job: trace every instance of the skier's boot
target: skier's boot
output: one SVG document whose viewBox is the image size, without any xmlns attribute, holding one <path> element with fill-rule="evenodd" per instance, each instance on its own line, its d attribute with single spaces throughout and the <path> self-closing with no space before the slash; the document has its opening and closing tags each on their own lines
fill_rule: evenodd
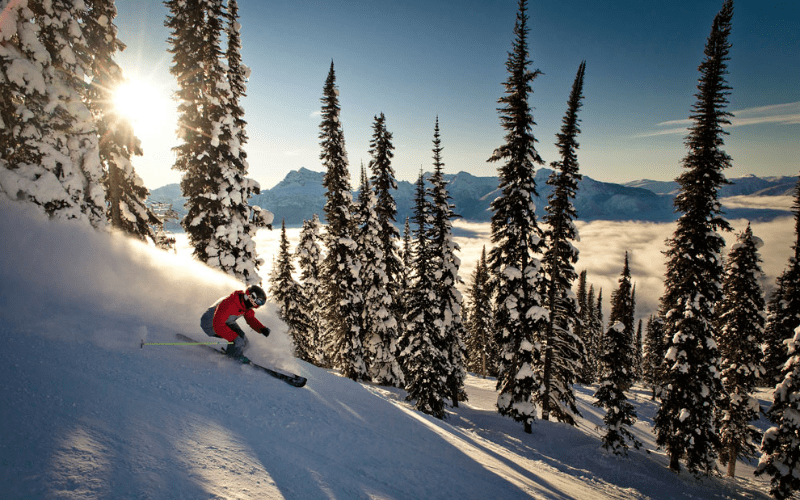
<svg viewBox="0 0 800 500">
<path fill-rule="evenodd" d="M 243 355 L 243 350 L 245 346 L 245 341 L 243 337 L 237 337 L 234 341 L 234 343 L 228 345 L 225 351 L 226 355 L 227 355 L 244 363 L 248 363 L 251 361 Z"/>
</svg>

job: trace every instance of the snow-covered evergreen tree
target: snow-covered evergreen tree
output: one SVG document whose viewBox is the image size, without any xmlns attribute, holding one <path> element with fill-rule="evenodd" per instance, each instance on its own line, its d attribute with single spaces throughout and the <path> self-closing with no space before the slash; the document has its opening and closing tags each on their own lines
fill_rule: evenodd
<svg viewBox="0 0 800 500">
<path fill-rule="evenodd" d="M 392 134 L 387 130 L 385 117 L 383 113 L 374 117 L 373 132 L 369 153 L 371 157 L 369 168 L 371 172 L 370 182 L 376 197 L 375 211 L 378 218 L 380 229 L 379 235 L 385 268 L 388 279 L 388 284 L 387 288 L 392 299 L 391 314 L 397 318 L 403 315 L 400 296 L 401 292 L 400 277 L 403 265 L 397 251 L 397 245 L 399 241 L 399 232 L 395 225 L 397 214 L 397 207 L 393 192 L 397 191 L 397 183 L 391 162 L 394 155 L 393 151 Z"/>
<path fill-rule="evenodd" d="M 208 253 L 205 248 L 211 240 L 214 228 L 210 221 L 205 221 L 215 203 L 216 188 L 210 181 L 214 162 L 207 150 L 207 137 L 210 133 L 210 127 L 204 110 L 209 105 L 205 90 L 209 83 L 203 70 L 205 46 L 205 4 L 199 0 L 172 0 L 164 3 L 170 11 L 165 24 L 171 31 L 169 51 L 173 54 L 173 63 L 170 70 L 180 83 L 176 94 L 179 117 L 177 134 L 181 142 L 173 149 L 176 154 L 176 162 L 173 168 L 184 173 L 181 184 L 182 192 L 187 198 L 188 217 L 182 222 L 188 225 L 187 231 L 197 257 L 202 261 L 208 261 Z"/>
<path fill-rule="evenodd" d="M 401 262 L 400 274 L 398 278 L 399 287 L 397 301 L 398 299 L 398 351 L 397 356 L 402 368 L 402 360 L 400 356 L 400 352 L 404 347 L 401 342 L 406 328 L 406 314 L 408 307 L 409 296 L 412 288 L 413 256 L 413 249 L 409 217 L 406 217 L 402 240 L 402 245 L 399 251 L 399 255 Z"/>
<path fill-rule="evenodd" d="M 245 129 L 244 110 L 241 106 L 240 101 L 246 94 L 246 83 L 249 78 L 250 70 L 243 62 L 241 56 L 241 44 L 238 1 L 234 0 L 228 0 L 225 30 L 227 37 L 226 56 L 227 66 L 227 77 L 230 90 L 228 109 L 232 124 L 228 124 L 231 128 L 230 153 L 232 162 L 236 170 L 240 172 L 247 172 L 246 153 L 243 148 L 248 139 Z"/>
<path fill-rule="evenodd" d="M 630 403 L 625 393 L 630 390 L 634 380 L 634 357 L 632 348 L 634 308 L 628 255 L 626 251 L 623 270 L 619 282 L 619 288 L 612 294 L 609 324 L 601 357 L 601 372 L 598 389 L 595 394 L 595 405 L 606 410 L 606 414 L 603 419 L 606 427 L 606 432 L 603 437 L 603 447 L 617 454 L 627 455 L 630 443 L 637 449 L 642 445 L 633 435 L 629 428 L 636 422 L 637 417 L 634 406 Z"/>
<path fill-rule="evenodd" d="M 7 2 L 2 5 L 3 29 L 0 35 L 0 165 L 0 188 L 9 198 L 37 204 L 49 217 L 87 221 L 97 228 L 107 224 L 102 180 L 103 175 L 95 122 L 81 95 L 91 64 L 81 21 L 87 13 L 85 3 L 65 0 L 54 0 L 49 2 Z"/>
<path fill-rule="evenodd" d="M 585 310 L 581 309 L 581 319 L 584 324 L 582 337 L 586 348 L 586 359 L 581 376 L 584 380 L 583 384 L 590 384 L 596 381 L 600 371 L 600 357 L 603 322 L 601 317 L 602 311 L 598 310 L 599 304 L 595 296 L 594 286 L 590 284 L 585 301 Z"/>
<path fill-rule="evenodd" d="M 689 471 L 708 474 L 716 470 L 717 448 L 719 441 L 714 425 L 714 411 L 723 390 L 720 377 L 719 354 L 714 337 L 715 307 L 721 299 L 723 268 L 721 252 L 725 243 L 718 230 L 729 230 L 729 224 L 722 218 L 718 194 L 719 187 L 727 182 L 722 171 L 730 166 L 732 159 L 722 150 L 724 131 L 721 125 L 730 123 L 724 109 L 730 89 L 725 80 L 730 46 L 728 39 L 733 11 L 732 0 L 727 0 L 715 18 L 705 48 L 705 60 L 701 63 L 696 104 L 692 108 L 692 125 L 685 142 L 688 152 L 682 163 L 685 170 L 677 179 L 680 191 L 675 200 L 675 206 L 680 214 L 675 232 L 668 241 L 665 292 L 660 301 L 665 322 L 665 336 L 668 340 L 667 361 L 661 406 L 654 420 L 658 445 L 666 449 L 672 470 L 680 471 L 680 459 L 684 460 Z"/>
<path fill-rule="evenodd" d="M 581 340 L 584 346 L 584 356 L 581 362 L 581 369 L 577 375 L 577 381 L 582 384 L 587 385 L 593 383 L 594 379 L 594 372 L 591 360 L 591 343 L 587 337 L 588 327 L 588 320 L 587 316 L 588 308 L 588 294 L 587 271 L 583 270 L 578 275 L 577 289 L 575 293 L 578 309 L 575 323 L 573 331 Z"/>
<path fill-rule="evenodd" d="M 787 277 L 788 269 L 786 269 L 776 277 L 776 287 L 766 305 L 766 323 L 762 349 L 764 354 L 762 365 L 764 372 L 761 379 L 761 384 L 768 387 L 773 386 L 781 381 L 781 371 L 786 359 L 786 352 L 784 343 L 785 337 L 785 327 L 789 326 L 785 320 L 786 316 L 783 313 L 787 304 L 784 283 Z"/>
<path fill-rule="evenodd" d="M 323 336 L 324 328 L 322 315 L 323 305 L 322 283 L 321 279 L 324 262 L 321 243 L 322 226 L 318 216 L 314 214 L 311 221 L 304 221 L 299 240 L 295 253 L 300 271 L 300 292 L 302 299 L 301 306 L 307 318 L 305 325 L 307 329 L 303 336 L 307 339 L 310 347 L 307 358 L 301 358 L 320 367 L 330 367 L 331 363 L 326 356 L 325 343 Z"/>
<path fill-rule="evenodd" d="M 374 203 L 373 196 L 367 175 L 365 167 L 362 160 L 360 168 L 360 179 L 359 188 L 357 194 L 357 200 L 353 206 L 353 212 L 356 230 L 356 243 L 360 246 L 361 229 L 368 219 L 372 216 L 369 212 L 374 212 Z"/>
<path fill-rule="evenodd" d="M 198 259 L 247 283 L 261 282 L 256 270 L 263 262 L 257 257 L 253 237 L 258 227 L 271 227 L 272 214 L 257 207 L 249 207 L 248 198 L 260 192 L 258 183 L 247 177 L 247 165 L 243 149 L 245 139 L 243 115 L 238 99 L 243 95 L 244 75 L 238 56 L 238 24 L 230 15 L 221 0 L 167 0 L 165 4 L 171 9 L 166 24 L 172 30 L 170 39 L 173 62 L 170 71 L 178 79 L 179 145 L 175 147 L 176 159 L 174 168 L 184 173 L 181 183 L 182 192 L 187 199 L 188 212 L 183 224 Z M 227 55 L 221 52 L 222 20 L 228 20 L 227 35 L 235 37 Z M 238 66 L 233 72 L 223 60 L 225 56 L 232 57 Z M 238 85 L 233 91 L 231 83 Z"/>
<path fill-rule="evenodd" d="M 163 223 L 145 203 L 149 193 L 142 180 L 136 173 L 131 160 L 133 156 L 142 154 L 139 141 L 134 134 L 132 124 L 120 114 L 113 104 L 113 93 L 125 80 L 122 70 L 114 60 L 115 54 L 126 47 L 117 37 L 117 29 L 113 22 L 117 13 L 113 0 L 85 0 L 87 7 L 84 29 L 88 51 L 91 56 L 91 84 L 86 86 L 85 99 L 96 121 L 99 144 L 99 155 L 105 171 L 104 183 L 106 192 L 107 216 L 112 226 L 143 240 L 148 238 L 156 243 L 155 229 Z"/>
<path fill-rule="evenodd" d="M 793 253 L 786 268 L 777 279 L 777 289 L 769 301 L 768 312 L 768 317 L 764 339 L 764 367 L 766 371 L 764 378 L 768 386 L 782 381 L 782 368 L 787 359 L 785 341 L 791 338 L 794 330 L 800 323 L 800 179 L 799 177 L 795 189 L 793 210 L 795 221 L 795 242 L 792 247 Z"/>
<path fill-rule="evenodd" d="M 489 255 L 489 265 L 495 285 L 495 334 L 500 353 L 500 361 L 497 388 L 499 392 L 497 406 L 500 413 L 523 423 L 525 432 L 532 432 L 532 423 L 535 418 L 537 404 L 541 404 L 543 345 L 541 335 L 547 327 L 549 312 L 544 307 L 544 299 L 540 294 L 543 278 L 541 263 L 537 257 L 543 248 L 542 232 L 537 223 L 533 198 L 536 194 L 534 167 L 544 163 L 535 148 L 536 140 L 532 134 L 533 119 L 527 96 L 532 92 L 531 83 L 540 72 L 529 70 L 527 1 L 520 0 L 514 31 L 515 39 L 506 65 L 509 76 L 505 83 L 505 95 L 499 99 L 501 123 L 506 131 L 505 143 L 496 150 L 489 161 L 502 161 L 499 170 L 499 195 L 492 203 L 493 214 L 491 221 L 493 247 Z"/>
<path fill-rule="evenodd" d="M 579 125 L 578 112 L 581 106 L 585 67 L 585 62 L 581 62 L 568 101 L 568 106 L 556 143 L 561 159 L 550 164 L 554 170 L 546 183 L 554 188 L 548 200 L 543 219 L 547 226 L 545 233 L 546 249 L 542 260 L 543 270 L 547 278 L 545 282 L 547 308 L 550 313 L 544 340 L 545 348 L 543 376 L 542 419 L 549 420 L 551 415 L 559 421 L 575 424 L 574 417 L 578 412 L 572 387 L 581 371 L 586 352 L 582 339 L 574 331 L 579 309 L 572 285 L 577 277 L 574 268 L 579 252 L 572 242 L 577 239 L 577 230 L 574 224 L 577 214 L 573 203 L 581 177 L 577 157 Z"/>
<path fill-rule="evenodd" d="M 323 314 L 327 331 L 325 335 L 330 341 L 331 356 L 335 366 L 341 370 L 343 375 L 353 380 L 363 380 L 367 378 L 361 327 L 362 299 L 359 280 L 361 263 L 357 256 L 357 247 L 355 239 L 356 225 L 353 215 L 353 203 L 343 129 L 340 120 L 339 91 L 336 85 L 334 66 L 332 61 L 323 89 L 322 106 L 322 120 L 320 127 L 321 161 L 326 170 L 323 181 L 326 192 L 325 212 L 327 221 L 326 245 L 327 251 L 323 272 L 323 280 L 325 304 Z"/>
<path fill-rule="evenodd" d="M 756 475 L 766 474 L 771 476 L 771 484 L 770 493 L 778 500 L 793 498 L 795 493 L 800 489 L 800 417 L 800 356 L 800 325 L 795 329 L 793 338 L 787 339 L 787 352 L 789 357 L 783 368 L 783 379 L 775 388 L 773 394 L 773 402 L 766 414 L 773 425 L 765 432 L 761 445 L 762 455 L 755 471 Z"/>
<path fill-rule="evenodd" d="M 762 433 L 750 423 L 759 418 L 761 410 L 758 400 L 753 396 L 762 369 L 761 364 L 762 351 L 760 343 L 764 333 L 764 314 L 765 304 L 759 279 L 763 274 L 759 264 L 761 260 L 757 250 L 764 243 L 753 234 L 749 224 L 746 230 L 740 234 L 727 259 L 723 287 L 724 298 L 718 308 L 717 342 L 721 357 L 722 380 L 725 390 L 718 412 L 718 432 L 722 441 L 719 453 L 722 464 L 728 464 L 728 476 L 735 477 L 735 465 L 738 458 L 753 458 Z"/>
<path fill-rule="evenodd" d="M 666 348 L 664 334 L 663 320 L 659 315 L 654 315 L 649 318 L 646 325 L 644 346 L 642 375 L 643 381 L 651 387 L 653 401 L 659 395 L 663 377 L 663 365 Z"/>
<path fill-rule="evenodd" d="M 597 378 L 600 376 L 601 364 L 600 358 L 602 354 L 605 343 L 605 323 L 603 311 L 603 293 L 602 288 L 598 290 L 596 303 L 595 301 L 591 315 L 592 321 L 592 336 L 594 340 L 595 365 L 597 370 L 595 377 Z M 593 287 L 589 287 L 591 292 Z"/>
<path fill-rule="evenodd" d="M 304 297 L 300 286 L 293 277 L 294 270 L 293 257 L 286 232 L 285 221 L 282 222 L 278 256 L 270 276 L 269 285 L 269 294 L 271 298 L 279 307 L 279 315 L 289 328 L 289 334 L 294 339 L 296 357 L 306 360 L 310 359 L 313 347 L 310 340 L 306 334 L 309 330 L 308 316 L 303 306 Z"/>
<path fill-rule="evenodd" d="M 497 347 L 492 333 L 493 321 L 493 313 L 491 305 L 491 294 L 490 276 L 486 258 L 486 250 L 484 246 L 477 266 L 471 277 L 467 293 L 467 320 L 465 324 L 466 333 L 465 342 L 467 349 L 467 369 L 484 377 L 496 375 L 497 365 Z"/>
<path fill-rule="evenodd" d="M 447 384 L 454 407 L 458 407 L 458 400 L 466 400 L 467 396 L 464 388 L 466 348 L 463 342 L 465 333 L 462 314 L 462 296 L 457 287 L 462 281 L 459 275 L 460 259 L 455 253 L 460 250 L 452 235 L 452 220 L 459 216 L 454 213 L 444 177 L 442 151 L 438 115 L 434 127 L 433 152 L 434 171 L 431 177 L 430 199 L 431 215 L 430 239 L 436 300 L 435 311 L 435 326 L 440 330 L 437 337 L 440 342 L 439 348 L 447 359 Z"/>
<path fill-rule="evenodd" d="M 634 380 L 638 381 L 642 379 L 643 361 L 643 345 L 644 341 L 643 334 L 643 320 L 639 319 L 634 340 Z M 634 299 L 635 297 L 635 287 L 634 289 Z"/>
<path fill-rule="evenodd" d="M 448 363 L 447 353 L 442 352 L 437 337 L 441 330 L 434 325 L 438 318 L 435 308 L 439 306 L 436 295 L 437 287 L 434 276 L 435 266 L 432 261 L 433 243 L 430 239 L 431 215 L 432 209 L 426 197 L 425 181 L 421 171 L 416 186 L 413 219 L 416 226 L 414 233 L 415 244 L 413 250 L 411 287 L 409 291 L 406 306 L 405 329 L 400 338 L 401 353 L 399 359 L 405 375 L 407 399 L 413 401 L 417 410 L 440 419 L 445 418 L 445 399 L 451 394 L 447 383 Z"/>
<path fill-rule="evenodd" d="M 387 272 L 380 235 L 381 230 L 380 223 L 376 210 L 376 197 L 370 186 L 365 170 L 362 163 L 358 210 L 358 217 L 360 224 L 357 234 L 358 255 L 361 262 L 360 273 L 361 293 L 363 300 L 361 321 L 362 341 L 364 348 L 364 357 L 369 378 L 374 382 L 383 385 L 404 387 L 403 373 L 396 359 L 398 334 L 398 323 L 393 313 L 394 307 L 393 299 L 389 291 L 389 276 Z"/>
<path fill-rule="evenodd" d="M 255 180 L 244 177 L 248 170 L 247 156 L 244 146 L 248 139 L 245 129 L 244 110 L 239 102 L 246 94 L 246 83 L 250 75 L 250 68 L 243 64 L 241 57 L 241 43 L 238 4 L 236 0 L 228 0 L 226 21 L 227 47 L 226 51 L 227 77 L 230 89 L 230 96 L 227 108 L 227 116 L 225 120 L 225 125 L 230 128 L 230 139 L 228 143 L 230 159 L 235 171 L 238 175 L 237 180 L 249 189 L 245 191 L 247 198 L 254 194 L 259 194 L 261 188 Z M 244 218 L 249 213 L 248 219 L 251 223 L 249 234 L 251 241 L 258 227 L 272 229 L 274 214 L 258 205 L 236 207 Z M 246 255 L 246 259 L 253 259 L 255 255 Z M 243 246 L 248 247 L 245 236 Z M 230 197 L 236 198 L 233 192 Z"/>
</svg>

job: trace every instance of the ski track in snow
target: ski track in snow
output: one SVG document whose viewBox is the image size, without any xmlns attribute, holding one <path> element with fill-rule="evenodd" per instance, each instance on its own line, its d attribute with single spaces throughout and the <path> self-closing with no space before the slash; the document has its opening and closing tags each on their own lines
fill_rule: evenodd
<svg viewBox="0 0 800 500">
<path fill-rule="evenodd" d="M 601 410 L 591 405 L 594 389 L 575 386 L 582 417 L 577 427 L 537 420 L 531 435 L 523 433 L 521 424 L 496 414 L 494 380 L 468 376 L 469 401 L 452 410 L 443 422 L 413 410 L 402 390 L 354 382 L 289 357 L 290 343 L 273 307 L 256 314 L 274 330 L 269 340 L 251 335 L 253 361 L 293 369 L 309 379 L 301 390 L 201 348 L 140 346 L 140 342 L 172 342 L 179 331 L 202 340 L 198 318 L 207 305 L 239 285 L 203 266 L 74 224 L 50 222 L 34 212 L 2 200 L 0 204 L 0 335 L 4 341 L 0 362 L 3 397 L 0 416 L 6 430 L 0 440 L 0 497 L 7 499 L 63 498 L 232 499 L 433 499 L 437 498 L 548 499 L 766 499 L 767 480 L 752 477 L 753 464 L 738 464 L 737 479 L 701 478 L 669 472 L 663 451 L 631 450 L 629 458 L 616 457 L 600 447 Z M 648 450 L 653 450 L 652 419 L 657 407 L 643 387 L 632 394 L 640 419 L 633 430 Z"/>
</svg>

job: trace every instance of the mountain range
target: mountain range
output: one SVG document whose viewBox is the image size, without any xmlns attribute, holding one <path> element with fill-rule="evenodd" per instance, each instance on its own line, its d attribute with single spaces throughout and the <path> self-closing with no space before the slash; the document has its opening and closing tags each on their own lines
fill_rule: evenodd
<svg viewBox="0 0 800 500">
<path fill-rule="evenodd" d="M 623 184 L 601 182 L 583 175 L 574 202 L 579 220 L 626 220 L 656 222 L 668 222 L 676 219 L 677 215 L 674 211 L 673 200 L 678 191 L 678 184 L 673 181 L 638 180 Z M 250 203 L 269 210 L 275 214 L 275 223 L 283 219 L 288 227 L 297 226 L 317 213 L 324 222 L 325 189 L 322 184 L 324 173 L 301 168 L 288 173 L 286 177 L 271 189 L 265 190 L 250 199 Z M 488 222 L 491 218 L 490 204 L 499 194 L 497 177 L 479 177 L 463 172 L 446 175 L 448 190 L 457 214 L 465 220 L 475 222 Z M 729 179 L 731 184 L 723 186 L 719 192 L 720 198 L 745 195 L 762 196 L 792 195 L 797 178 L 785 176 L 777 177 L 758 177 L 750 175 Z M 398 212 L 397 217 L 398 224 L 402 224 L 413 212 L 415 185 L 407 181 L 398 181 L 398 188 L 394 194 Z M 757 208 L 724 208 L 725 216 L 730 219 L 769 220 L 790 213 L 784 210 Z M 169 202 L 182 217 L 185 213 L 183 198 L 178 184 L 171 184 L 151 191 L 149 201 Z M 536 172 L 536 183 L 538 194 L 535 199 L 538 216 L 542 215 L 552 188 L 546 182 L 553 170 L 542 168 Z M 178 224 L 172 224 L 167 229 L 180 230 Z"/>
</svg>

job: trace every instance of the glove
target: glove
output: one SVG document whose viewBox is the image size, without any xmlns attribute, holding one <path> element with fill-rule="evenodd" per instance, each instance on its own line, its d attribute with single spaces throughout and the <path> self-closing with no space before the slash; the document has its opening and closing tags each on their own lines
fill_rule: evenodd
<svg viewBox="0 0 800 500">
<path fill-rule="evenodd" d="M 270 330 L 268 327 L 264 326 L 261 330 L 260 333 L 266 337 L 268 337 L 271 331 Z"/>
</svg>

